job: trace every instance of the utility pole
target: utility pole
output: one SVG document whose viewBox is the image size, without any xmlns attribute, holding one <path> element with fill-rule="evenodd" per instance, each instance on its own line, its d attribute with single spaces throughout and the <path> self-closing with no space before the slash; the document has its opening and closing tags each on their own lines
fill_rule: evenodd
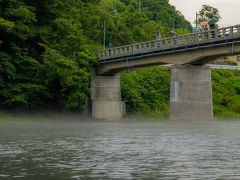
<svg viewBox="0 0 240 180">
<path fill-rule="evenodd" d="M 106 35 L 106 19 L 104 17 L 104 38 L 103 42 L 104 40 L 103 45 L 103 49 L 105 49 L 105 45 Z"/>
<path fill-rule="evenodd" d="M 196 11 L 196 30 L 197 28 L 197 22 L 198 24 L 197 19 L 198 21 L 198 15 L 199 15 Z"/>
<path fill-rule="evenodd" d="M 106 18 L 104 18 L 104 35 L 103 39 L 104 37 L 103 42 L 103 49 L 105 49 L 106 43 Z M 116 13 L 114 14 L 117 15 L 116 3 L 114 0 L 114 8 L 116 9 L 106 14 Z"/>
</svg>

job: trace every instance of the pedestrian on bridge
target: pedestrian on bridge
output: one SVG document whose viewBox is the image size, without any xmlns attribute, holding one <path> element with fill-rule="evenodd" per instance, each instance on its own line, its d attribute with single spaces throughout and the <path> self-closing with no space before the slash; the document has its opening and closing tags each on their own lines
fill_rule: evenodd
<svg viewBox="0 0 240 180">
<path fill-rule="evenodd" d="M 208 39 L 208 32 L 209 30 L 208 25 L 205 25 L 203 28 L 205 39 Z"/>
<path fill-rule="evenodd" d="M 157 36 L 156 34 L 157 40 L 157 46 L 160 47 L 161 39 L 161 35 L 160 31 L 157 31 Z"/>
<path fill-rule="evenodd" d="M 161 44 L 161 33 L 162 32 L 158 31 L 153 32 L 157 35 L 152 35 L 154 36 L 152 37 L 157 39 L 156 44 L 159 48 Z"/>
<path fill-rule="evenodd" d="M 110 50 L 114 47 L 113 46 L 110 41 L 108 46 L 109 50 L 109 56 L 111 56 L 111 54 L 112 50 Z"/>
<path fill-rule="evenodd" d="M 170 32 L 172 33 L 170 33 L 174 43 L 176 46 L 176 41 L 177 33 L 173 31 Z"/>
<path fill-rule="evenodd" d="M 109 42 L 109 46 L 108 47 L 109 49 L 114 47 L 113 46 L 111 43 L 111 42 Z"/>
</svg>

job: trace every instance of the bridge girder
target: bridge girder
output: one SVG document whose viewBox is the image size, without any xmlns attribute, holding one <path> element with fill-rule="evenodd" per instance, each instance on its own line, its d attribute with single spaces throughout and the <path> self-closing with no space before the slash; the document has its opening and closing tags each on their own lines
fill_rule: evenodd
<svg viewBox="0 0 240 180">
<path fill-rule="evenodd" d="M 113 75 L 118 73 L 124 70 L 128 69 L 144 67 L 159 65 L 167 64 L 182 65 L 186 64 L 199 65 L 203 65 L 216 58 L 224 56 L 235 55 L 240 54 L 240 42 L 236 41 L 229 44 L 224 44 L 217 46 L 212 45 L 212 46 L 202 48 L 198 49 L 198 48 L 191 50 L 189 50 L 178 52 L 166 54 L 162 54 L 151 56 L 144 57 L 122 61 L 115 62 L 111 63 L 101 64 L 101 66 L 97 67 L 96 70 L 96 74 L 99 75 Z"/>
</svg>

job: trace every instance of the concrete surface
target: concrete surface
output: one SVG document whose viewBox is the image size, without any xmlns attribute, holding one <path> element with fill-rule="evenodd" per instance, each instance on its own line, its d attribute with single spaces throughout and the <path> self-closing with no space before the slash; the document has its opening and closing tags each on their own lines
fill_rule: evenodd
<svg viewBox="0 0 240 180">
<path fill-rule="evenodd" d="M 121 97 L 120 76 L 121 75 L 111 76 L 98 76 L 92 75 L 91 88 L 92 111 L 92 117 L 97 119 L 112 120 L 121 120 L 126 111 L 125 110 L 125 104 L 122 100 Z"/>
<path fill-rule="evenodd" d="M 233 47 L 233 45 L 227 45 L 229 46 L 224 45 L 216 47 L 208 47 L 200 49 L 190 50 L 192 51 L 186 51 L 168 54 L 163 55 L 161 54 L 155 56 L 151 56 L 133 60 L 129 59 L 128 61 L 122 61 L 111 63 L 101 64 L 96 70 L 97 75 L 113 75 L 122 71 L 128 69 L 143 67 L 158 65 L 169 64 L 181 65 L 188 64 L 196 64 L 201 65 L 206 64 L 211 61 L 217 58 L 236 54 L 240 54 L 240 43 L 235 43 Z"/>
<path fill-rule="evenodd" d="M 209 120 L 213 119 L 213 110 L 212 95 L 211 72 L 211 68 L 206 66 L 184 66 L 180 65 L 178 66 L 172 66 L 171 73 L 171 77 L 170 100 L 170 119 L 177 120 L 181 119 L 192 120 Z"/>
</svg>

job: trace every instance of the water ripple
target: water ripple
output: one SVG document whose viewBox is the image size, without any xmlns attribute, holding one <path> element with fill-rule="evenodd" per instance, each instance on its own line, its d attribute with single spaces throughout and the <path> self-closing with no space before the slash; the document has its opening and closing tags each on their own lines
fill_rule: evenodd
<svg viewBox="0 0 240 180">
<path fill-rule="evenodd" d="M 7 179 L 11 178 L 18 179 L 74 179 L 240 179 L 240 122 L 214 122 L 194 124 L 181 124 L 177 125 L 172 123 L 154 122 L 120 122 L 116 123 L 108 122 L 91 123 L 59 124 L 34 124 L 23 126 L 14 126 L 0 127 L 0 179 Z"/>
</svg>

